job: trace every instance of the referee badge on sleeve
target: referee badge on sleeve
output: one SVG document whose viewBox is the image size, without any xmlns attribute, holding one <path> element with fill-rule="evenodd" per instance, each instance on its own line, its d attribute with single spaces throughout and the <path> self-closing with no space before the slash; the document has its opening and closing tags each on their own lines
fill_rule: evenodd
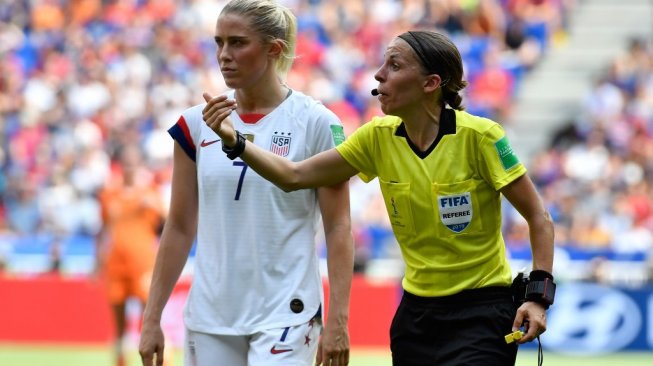
<svg viewBox="0 0 653 366">
<path fill-rule="evenodd" d="M 498 156 L 505 170 L 508 170 L 515 166 L 519 163 L 519 160 L 515 154 L 506 136 L 504 136 L 494 144 L 497 151 Z"/>
<path fill-rule="evenodd" d="M 337 146 L 344 142 L 345 138 L 343 126 L 339 125 L 330 125 L 330 127 L 333 139 L 335 146 Z"/>
<path fill-rule="evenodd" d="M 470 192 L 453 195 L 444 195 L 438 196 L 438 202 L 440 218 L 443 224 L 452 231 L 456 233 L 462 232 L 471 222 L 473 211 L 472 201 Z"/>
</svg>

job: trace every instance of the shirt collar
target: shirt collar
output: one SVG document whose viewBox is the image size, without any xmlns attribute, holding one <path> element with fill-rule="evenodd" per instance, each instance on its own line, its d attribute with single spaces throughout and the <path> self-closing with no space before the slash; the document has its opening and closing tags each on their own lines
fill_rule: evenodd
<svg viewBox="0 0 653 366">
<path fill-rule="evenodd" d="M 430 154 L 430 153 L 437 145 L 443 137 L 443 136 L 456 133 L 456 119 L 455 110 L 448 108 L 442 108 L 440 116 L 438 135 L 432 145 L 425 151 L 420 151 L 410 140 L 407 134 L 404 122 L 402 121 L 395 131 L 395 136 L 404 137 L 413 151 L 423 159 Z"/>
</svg>

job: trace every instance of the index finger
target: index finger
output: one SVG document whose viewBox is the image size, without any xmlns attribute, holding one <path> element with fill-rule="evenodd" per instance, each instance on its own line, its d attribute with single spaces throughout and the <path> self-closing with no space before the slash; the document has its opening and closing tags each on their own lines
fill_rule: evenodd
<svg viewBox="0 0 653 366">
<path fill-rule="evenodd" d="M 154 355 L 155 355 L 155 359 L 156 363 L 157 366 L 163 366 L 164 362 L 164 356 L 163 347 L 159 347 L 161 348 L 158 348 Z"/>
<path fill-rule="evenodd" d="M 348 365 L 349 361 L 349 352 L 345 351 L 341 351 L 341 352 L 334 353 L 331 357 L 332 357 L 332 365 L 343 366 L 344 366 Z"/>
<path fill-rule="evenodd" d="M 524 312 L 518 309 L 515 318 L 513 322 L 512 329 L 513 332 L 519 330 L 522 325 L 524 322 Z"/>
<path fill-rule="evenodd" d="M 143 366 L 152 366 L 153 360 L 153 354 L 151 353 L 141 353 L 141 357 L 142 363 Z"/>
<path fill-rule="evenodd" d="M 526 322 L 526 331 L 522 338 L 517 341 L 518 344 L 521 344 L 530 342 L 534 340 L 539 336 L 541 332 L 540 332 L 538 327 L 533 325 L 529 322 Z"/>
<path fill-rule="evenodd" d="M 324 359 L 323 358 L 323 351 L 322 338 L 320 338 L 320 340 L 318 342 L 318 346 L 316 354 L 315 365 L 315 366 L 319 366 L 323 364 Z"/>
<path fill-rule="evenodd" d="M 205 112 L 209 110 L 215 103 L 218 103 L 223 101 L 227 99 L 227 96 L 225 95 L 212 96 L 204 91 L 203 96 L 203 97 L 207 103 L 207 105 L 203 108 L 203 112 Z"/>
</svg>

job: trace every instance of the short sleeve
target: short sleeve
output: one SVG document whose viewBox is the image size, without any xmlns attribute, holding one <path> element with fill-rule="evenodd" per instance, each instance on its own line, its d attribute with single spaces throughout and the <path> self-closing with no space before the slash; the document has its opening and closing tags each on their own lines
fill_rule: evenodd
<svg viewBox="0 0 653 366">
<path fill-rule="evenodd" d="M 483 134 L 479 146 L 480 150 L 479 165 L 479 170 L 484 179 L 490 183 L 497 191 L 501 189 L 519 177 L 526 173 L 526 169 L 519 159 L 516 155 L 502 127 L 498 124 L 495 124 Z"/>
<path fill-rule="evenodd" d="M 173 139 L 179 144 L 187 155 L 194 161 L 196 161 L 196 145 L 199 140 L 203 121 L 201 112 L 205 104 L 201 104 L 190 108 L 184 111 L 175 124 L 169 128 L 168 132 Z"/>
<path fill-rule="evenodd" d="M 309 134 L 313 140 L 308 146 L 310 149 L 312 155 L 328 150 L 342 143 L 345 139 L 343 127 L 337 115 L 323 105 L 318 103 L 317 103 L 311 108 L 310 113 L 312 121 L 308 124 L 312 129 L 312 133 Z"/>
<path fill-rule="evenodd" d="M 373 156 L 374 132 L 374 119 L 354 131 L 351 136 L 341 144 L 336 147 L 341 156 L 353 167 L 359 171 L 359 176 L 364 182 L 368 182 L 374 179 L 378 175 Z"/>
</svg>

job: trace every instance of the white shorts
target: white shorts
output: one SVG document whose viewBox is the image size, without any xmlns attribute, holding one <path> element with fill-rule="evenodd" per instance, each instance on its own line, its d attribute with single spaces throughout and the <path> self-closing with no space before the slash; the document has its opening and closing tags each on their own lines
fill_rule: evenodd
<svg viewBox="0 0 653 366">
<path fill-rule="evenodd" d="M 322 328 L 320 318 L 314 318 L 306 323 L 291 327 L 270 329 L 250 335 L 235 336 L 227 335 L 219 335 L 196 332 L 186 328 L 186 338 L 184 344 L 184 366 L 212 366 L 219 365 L 242 366 L 310 366 L 314 364 L 317 347 Z"/>
</svg>

